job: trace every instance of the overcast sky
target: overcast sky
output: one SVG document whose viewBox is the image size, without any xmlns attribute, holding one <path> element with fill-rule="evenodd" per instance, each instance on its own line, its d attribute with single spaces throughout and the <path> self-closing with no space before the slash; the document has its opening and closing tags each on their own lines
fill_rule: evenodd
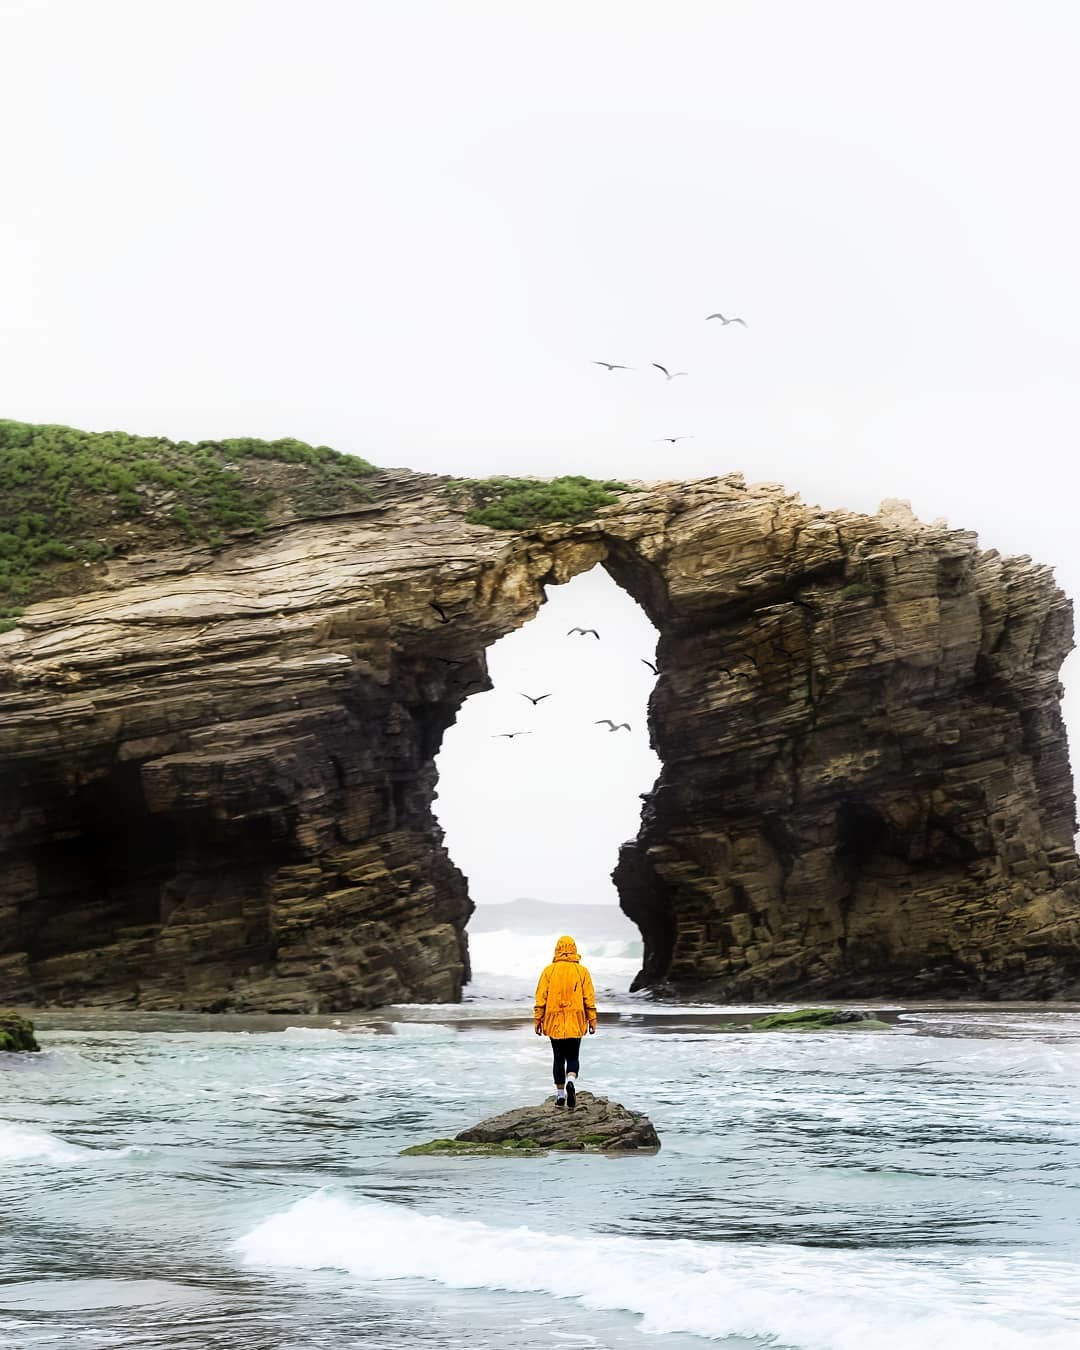
<svg viewBox="0 0 1080 1350">
<path fill-rule="evenodd" d="M 1076 522 L 1080 284 L 1076 130 L 1080 123 L 1080 6 L 1073 0 L 556 0 L 532 6 L 489 0 L 0 0 L 0 182 L 0 416 L 189 437 L 298 435 L 389 464 L 474 475 L 501 471 L 659 477 L 743 470 L 751 480 L 781 481 L 815 503 L 873 510 L 884 496 L 910 497 L 917 514 L 979 529 L 984 545 L 1049 561 L 1070 594 L 1080 591 Z M 467 865 L 477 889 L 530 893 L 567 864 L 538 873 L 527 842 L 488 828 L 488 850 Z M 597 795 L 618 786 L 637 740 L 597 768 Z M 617 839 L 596 844 L 583 891 L 609 871 Z M 704 321 L 716 308 L 746 317 L 748 329 Z M 473 778 L 488 776 L 492 744 L 487 732 Z M 690 372 L 667 385 L 650 361 Z M 642 367 L 608 375 L 595 358 Z M 455 774 L 452 791 L 469 794 L 468 771 Z M 672 449 L 655 437 L 693 435 Z"/>
</svg>

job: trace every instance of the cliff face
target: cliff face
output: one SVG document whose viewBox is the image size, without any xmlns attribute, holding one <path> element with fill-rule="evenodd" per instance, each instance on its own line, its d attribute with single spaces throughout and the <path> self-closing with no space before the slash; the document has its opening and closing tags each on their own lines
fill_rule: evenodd
<svg viewBox="0 0 1080 1350">
<path fill-rule="evenodd" d="M 736 477 L 643 487 L 587 522 L 512 533 L 467 524 L 445 480 L 401 473 L 372 478 L 374 502 L 348 515 L 292 525 L 215 555 L 193 549 L 111 566 L 103 590 L 35 605 L 0 643 L 0 1001 L 323 1012 L 399 1000 L 456 1000 L 469 973 L 464 928 L 472 906 L 431 812 L 435 754 L 471 679 L 486 680 L 484 649 L 535 614 L 544 589 L 601 562 L 646 609 L 662 634 L 650 727 L 664 766 L 637 840 L 623 847 L 615 874 L 624 906 L 646 937 L 642 983 L 742 997 L 918 992 L 1045 996 L 1080 991 L 1080 880 L 1057 670 L 1071 645 L 1071 609 L 1045 568 L 980 551 L 972 534 L 918 523 L 899 507 L 871 517 L 811 509 L 774 486 L 748 488 Z"/>
</svg>

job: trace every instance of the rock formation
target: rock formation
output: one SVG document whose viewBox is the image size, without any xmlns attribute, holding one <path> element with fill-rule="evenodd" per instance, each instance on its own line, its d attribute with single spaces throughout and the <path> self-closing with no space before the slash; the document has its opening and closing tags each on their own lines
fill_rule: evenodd
<svg viewBox="0 0 1080 1350">
<path fill-rule="evenodd" d="M 453 1156 L 536 1153 L 556 1150 L 616 1153 L 637 1152 L 657 1152 L 661 1142 L 648 1118 L 608 1099 L 583 1091 L 578 1095 L 575 1109 L 556 1108 L 554 1095 L 541 1105 L 515 1108 L 462 1131 L 452 1139 L 439 1139 L 403 1150 L 405 1156 L 430 1155 Z"/>
<path fill-rule="evenodd" d="M 41 1049 L 35 1037 L 33 1023 L 21 1016 L 13 1010 L 0 1009 L 0 1052 L 13 1053 L 37 1052 Z"/>
<path fill-rule="evenodd" d="M 750 1025 L 751 1031 L 813 1031 L 837 1029 L 870 1030 L 887 1030 L 891 1024 L 869 1012 L 856 1010 L 828 1008 L 808 1008 L 770 1014 L 753 1020 Z"/>
<path fill-rule="evenodd" d="M 775 485 L 746 486 L 739 476 L 635 487 L 588 521 L 509 532 L 470 524 L 451 480 L 387 471 L 370 479 L 372 501 L 349 513 L 280 527 L 216 553 L 191 547 L 111 564 L 95 591 L 31 605 L 16 630 L 0 637 L 0 999 L 28 1003 L 316 1012 L 405 1000 L 455 1000 L 468 976 L 466 883 L 445 852 L 432 810 L 435 754 L 471 680 L 486 681 L 485 648 L 535 614 L 544 589 L 600 563 L 642 604 L 661 633 L 649 726 L 664 769 L 615 871 L 623 905 L 646 939 L 640 986 L 738 998 L 920 993 L 1044 997 L 1080 991 L 1080 879 L 1058 669 L 1072 642 L 1071 609 L 1046 568 L 980 550 L 972 533 L 917 521 L 895 503 L 873 517 L 809 507 Z"/>
</svg>

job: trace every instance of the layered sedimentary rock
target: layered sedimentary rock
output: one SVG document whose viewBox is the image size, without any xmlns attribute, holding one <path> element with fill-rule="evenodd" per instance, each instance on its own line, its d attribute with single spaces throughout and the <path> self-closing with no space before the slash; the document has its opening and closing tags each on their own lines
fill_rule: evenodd
<svg viewBox="0 0 1080 1350">
<path fill-rule="evenodd" d="M 898 506 L 869 517 L 810 508 L 776 486 L 747 487 L 738 476 L 637 488 L 587 522 L 511 533 L 468 524 L 450 482 L 389 472 L 372 481 L 374 502 L 351 514 L 290 525 L 213 555 L 195 550 L 113 565 L 103 590 L 32 606 L 17 630 L 0 638 L 0 1001 L 318 1012 L 396 1001 L 456 999 L 467 976 L 467 885 L 445 852 L 432 810 L 436 750 L 473 680 L 485 684 L 484 649 L 535 614 L 544 590 L 600 562 L 646 609 L 662 635 L 649 724 L 664 770 L 615 872 L 623 905 L 646 937 L 641 984 L 743 998 L 877 992 L 1047 996 L 1080 991 L 1080 878 L 1058 672 L 1072 641 L 1071 609 L 1046 568 L 980 550 L 973 534 L 918 522 Z"/>
<path fill-rule="evenodd" d="M 571 1109 L 551 1095 L 542 1104 L 511 1109 L 465 1129 L 451 1139 L 438 1139 L 402 1150 L 404 1156 L 516 1156 L 552 1151 L 623 1153 L 656 1153 L 661 1142 L 649 1118 L 619 1103 L 582 1091 L 577 1094 L 575 1107 Z"/>
</svg>

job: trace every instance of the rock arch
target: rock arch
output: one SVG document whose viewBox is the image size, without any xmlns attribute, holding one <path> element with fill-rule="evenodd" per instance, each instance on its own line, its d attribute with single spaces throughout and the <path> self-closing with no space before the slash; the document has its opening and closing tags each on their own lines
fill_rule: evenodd
<svg viewBox="0 0 1080 1350">
<path fill-rule="evenodd" d="M 290 525 L 212 556 L 190 552 L 117 565 L 104 591 L 35 605 L 0 648 L 0 1001 L 323 1012 L 402 999 L 456 999 L 469 970 L 464 928 L 471 906 L 431 811 L 435 752 L 464 695 L 461 676 L 483 680 L 485 648 L 536 613 L 545 583 L 564 581 L 600 561 L 645 609 L 661 634 L 650 730 L 664 766 L 636 839 L 622 848 L 615 874 L 624 908 L 644 932 L 646 957 L 639 984 L 741 998 L 881 993 L 1051 996 L 1080 989 L 1080 879 L 1058 669 L 1072 642 L 1071 609 L 1046 568 L 980 550 L 972 533 L 920 523 L 895 503 L 873 517 L 815 509 L 773 485 L 747 487 L 739 476 L 639 487 L 589 521 L 513 533 L 468 525 L 447 480 L 390 472 L 373 481 L 375 503 L 353 514 Z"/>
</svg>

